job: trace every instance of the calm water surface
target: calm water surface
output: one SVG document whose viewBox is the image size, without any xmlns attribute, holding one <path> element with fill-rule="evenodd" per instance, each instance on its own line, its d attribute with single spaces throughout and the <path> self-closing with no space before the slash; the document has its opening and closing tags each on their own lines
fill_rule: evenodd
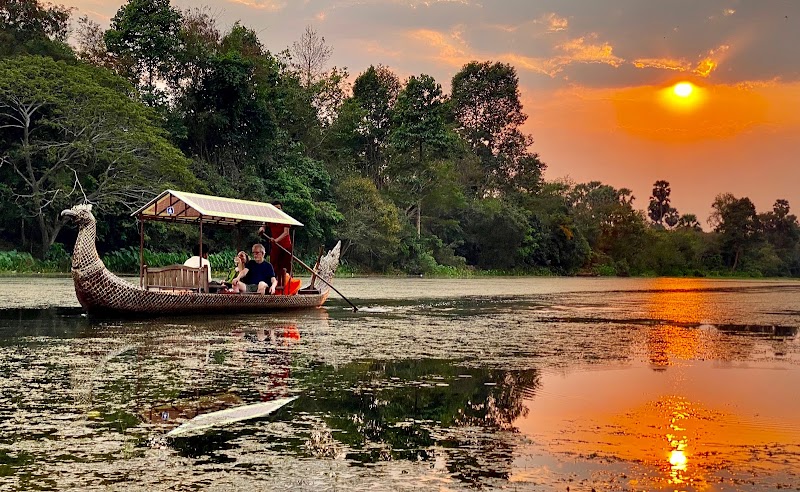
<svg viewBox="0 0 800 492">
<path fill-rule="evenodd" d="M 744 491 L 800 490 L 800 282 L 667 279 L 500 278 L 465 280 L 393 279 L 340 279 L 336 286 L 363 309 L 355 313 L 335 297 L 324 309 L 292 313 L 136 320 L 94 319 L 82 315 L 69 279 L 3 278 L 0 284 L 0 418 L 0 490 L 471 490 L 629 490 Z M 165 433 L 198 414 L 294 395 L 298 399 L 268 417 L 216 427 L 190 437 L 166 438 Z"/>
</svg>

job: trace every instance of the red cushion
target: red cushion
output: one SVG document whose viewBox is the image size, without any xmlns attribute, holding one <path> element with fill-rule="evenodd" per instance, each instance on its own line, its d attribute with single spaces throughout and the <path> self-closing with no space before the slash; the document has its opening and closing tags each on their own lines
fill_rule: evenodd
<svg viewBox="0 0 800 492">
<path fill-rule="evenodd" d="M 287 295 L 295 295 L 299 290 L 301 286 L 301 280 L 296 278 L 292 278 L 289 282 L 287 288 L 285 289 Z"/>
</svg>

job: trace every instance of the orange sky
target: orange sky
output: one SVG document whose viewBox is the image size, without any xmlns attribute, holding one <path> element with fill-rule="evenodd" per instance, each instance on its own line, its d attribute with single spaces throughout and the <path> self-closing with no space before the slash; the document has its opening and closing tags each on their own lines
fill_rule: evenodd
<svg viewBox="0 0 800 492">
<path fill-rule="evenodd" d="M 770 210 L 776 198 L 788 199 L 796 214 L 800 209 L 796 185 L 800 180 L 800 85 L 800 4 L 791 0 L 675 0 L 668 2 L 645 2 L 634 0 L 492 0 L 225 0 L 212 2 L 172 0 L 179 9 L 208 5 L 224 31 L 237 20 L 256 31 L 269 50 L 278 52 L 297 40 L 309 24 L 334 48 L 330 65 L 346 66 L 354 77 L 373 64 L 387 65 L 402 78 L 422 73 L 430 74 L 448 91 L 452 76 L 469 60 L 503 61 L 517 67 L 525 112 L 530 116 L 524 129 L 535 138 L 533 149 L 549 167 L 544 177 L 549 180 L 568 178 L 575 182 L 597 181 L 634 190 L 636 208 L 646 209 L 653 182 L 664 178 L 672 184 L 672 203 L 680 213 L 694 213 L 705 226 L 715 195 L 727 192 L 751 198 L 760 213 Z M 71 0 L 64 3 L 105 26 L 123 3 L 119 0 Z M 695 84 L 695 93 L 683 100 L 662 95 L 682 79 Z"/>
</svg>

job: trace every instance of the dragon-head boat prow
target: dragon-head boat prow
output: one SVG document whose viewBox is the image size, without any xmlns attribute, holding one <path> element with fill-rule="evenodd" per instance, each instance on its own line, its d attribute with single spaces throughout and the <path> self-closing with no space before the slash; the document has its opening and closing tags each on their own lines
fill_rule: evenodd
<svg viewBox="0 0 800 492">
<path fill-rule="evenodd" d="M 341 242 L 339 241 L 325 256 L 320 259 L 319 266 L 317 271 L 320 277 L 329 282 L 332 281 L 339 264 L 340 256 Z M 328 291 L 329 287 L 324 283 L 318 286 L 323 291 Z"/>
<path fill-rule="evenodd" d="M 96 304 L 95 297 L 113 286 L 125 289 L 139 289 L 139 287 L 126 282 L 107 270 L 96 249 L 96 220 L 92 212 L 92 204 L 79 204 L 61 212 L 61 216 L 71 218 L 78 227 L 78 233 L 72 257 L 72 273 L 77 297 L 81 305 L 88 309 Z"/>
</svg>

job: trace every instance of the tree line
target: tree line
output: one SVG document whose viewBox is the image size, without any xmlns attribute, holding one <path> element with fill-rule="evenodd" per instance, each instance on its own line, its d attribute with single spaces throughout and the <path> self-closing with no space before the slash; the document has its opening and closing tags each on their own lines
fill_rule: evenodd
<svg viewBox="0 0 800 492">
<path fill-rule="evenodd" d="M 297 249 L 312 251 L 341 238 L 348 267 L 363 272 L 458 273 L 474 269 L 526 273 L 630 275 L 723 275 L 800 276 L 800 228 L 785 199 L 777 199 L 772 211 L 758 214 L 750 199 L 721 192 L 714 200 L 709 232 L 704 232 L 696 215 L 679 213 L 671 203 L 669 182 L 657 180 L 645 211 L 636 209 L 631 191 L 596 182 L 545 181 L 545 165 L 531 148 L 534 139 L 520 129 L 527 118 L 520 101 L 519 79 L 513 65 L 491 61 L 470 61 L 452 78 L 448 95 L 431 75 L 419 74 L 402 81 L 389 67 L 374 64 L 351 80 L 346 68 L 327 66 L 333 49 L 311 26 L 288 48 L 271 52 L 251 29 L 238 22 L 223 32 L 206 9 L 177 10 L 166 0 L 127 0 L 105 29 L 82 16 L 72 32 L 73 9 L 32 0 L 0 0 L 0 250 L 21 249 L 41 258 L 71 247 L 75 232 L 61 220 L 60 211 L 86 199 L 97 207 L 99 251 L 106 254 L 138 244 L 138 228 L 129 213 L 166 188 L 260 201 L 281 199 L 287 211 L 306 225 L 297 231 Z M 184 251 L 193 243 L 195 231 L 158 225 L 147 228 L 147 245 L 166 251 Z M 208 240 L 217 249 L 225 248 L 230 231 L 213 231 Z"/>
</svg>

